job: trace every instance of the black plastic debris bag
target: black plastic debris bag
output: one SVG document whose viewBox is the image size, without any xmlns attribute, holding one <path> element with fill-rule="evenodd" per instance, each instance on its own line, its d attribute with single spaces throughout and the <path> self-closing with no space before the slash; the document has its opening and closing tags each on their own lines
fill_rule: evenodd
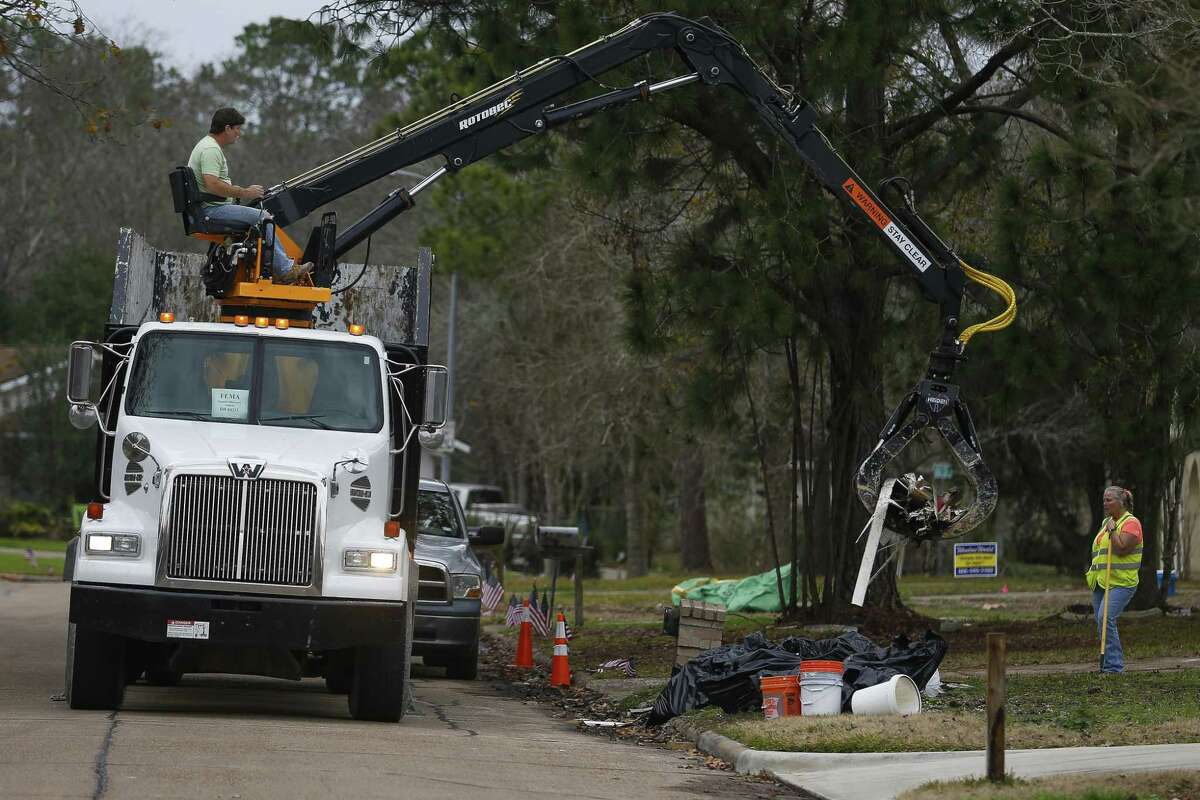
<svg viewBox="0 0 1200 800">
<path fill-rule="evenodd" d="M 804 637 L 788 637 L 776 645 L 760 633 L 748 635 L 742 642 L 708 650 L 696 656 L 676 672 L 656 700 L 648 718 L 649 724 L 658 725 L 689 710 L 716 704 L 728 713 L 754 710 L 762 706 L 758 680 L 762 675 L 795 672 L 803 660 L 841 660 L 846 668 L 843 677 L 843 710 L 848 710 L 852 692 L 886 681 L 895 674 L 907 674 L 922 690 L 948 650 L 945 641 L 934 632 L 927 632 L 921 642 L 913 643 L 900 636 L 887 648 L 876 647 L 868 638 L 856 632 L 848 632 L 834 638 L 815 640 Z"/>
</svg>

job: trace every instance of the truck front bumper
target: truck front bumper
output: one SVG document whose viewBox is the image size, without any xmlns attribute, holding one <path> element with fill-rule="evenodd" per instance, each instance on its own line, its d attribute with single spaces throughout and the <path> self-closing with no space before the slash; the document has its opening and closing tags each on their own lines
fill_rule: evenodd
<svg viewBox="0 0 1200 800">
<path fill-rule="evenodd" d="M 275 597 L 259 595 L 165 590 L 114 585 L 74 583 L 71 590 L 69 621 L 78 625 L 146 642 L 182 642 L 196 639 L 168 637 L 168 621 L 207 622 L 207 626 L 193 626 L 192 631 L 206 631 L 208 643 L 227 645 L 264 645 L 314 651 L 402 643 L 405 633 L 407 611 L 405 602 Z"/>
<path fill-rule="evenodd" d="M 425 603 L 418 601 L 415 608 L 413 647 L 413 654 L 426 657 L 466 650 L 474 650 L 478 645 L 481 620 L 480 601 L 463 599 L 448 603 Z"/>
</svg>

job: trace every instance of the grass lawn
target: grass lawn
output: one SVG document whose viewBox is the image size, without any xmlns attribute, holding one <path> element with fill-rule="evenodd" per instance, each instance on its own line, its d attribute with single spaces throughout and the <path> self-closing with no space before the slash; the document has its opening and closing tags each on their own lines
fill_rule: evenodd
<svg viewBox="0 0 1200 800">
<path fill-rule="evenodd" d="M 1090 663 L 1098 660 L 1098 641 L 1092 620 L 1074 621 L 1053 618 L 1036 622 L 1005 621 L 974 625 L 943 634 L 951 646 L 942 666 L 942 672 L 971 669 L 983 669 L 986 665 L 986 634 L 991 631 L 1005 633 L 1007 645 L 1007 662 L 1010 666 L 1063 663 Z M 1119 624 L 1119 632 L 1126 659 L 1131 660 L 1173 656 L 1186 657 L 1200 657 L 1200 615 L 1166 617 L 1157 614 L 1151 617 L 1124 617 Z"/>
<path fill-rule="evenodd" d="M 68 540 L 46 539 L 36 538 L 32 539 L 5 537 L 0 537 L 0 547 L 17 548 L 23 550 L 29 548 L 39 551 L 50 551 L 65 552 Z"/>
<path fill-rule="evenodd" d="M 1071 590 L 1080 588 L 1083 584 L 1083 575 L 1060 574 L 1052 567 L 1041 565 L 1013 564 L 1006 567 L 1005 573 L 995 578 L 955 578 L 951 576 L 914 574 L 902 576 L 899 581 L 899 589 L 905 601 L 914 596 L 987 593 L 999 593 L 1002 587 L 1007 586 L 1010 592 Z"/>
<path fill-rule="evenodd" d="M 23 555 L 17 554 L 0 553 L 0 574 L 46 575 L 61 576 L 65 560 L 61 558 L 37 558 L 37 567 L 33 567 Z"/>
<path fill-rule="evenodd" d="M 929 598 L 913 609 L 929 617 L 960 620 L 961 628 L 943 633 L 950 646 L 942 671 L 982 669 L 985 665 L 987 632 L 1006 633 L 1010 666 L 1094 661 L 1097 642 L 1091 621 L 1057 617 L 1068 604 L 1090 602 L 1073 576 L 1056 576 L 1052 569 L 1016 565 L 1018 574 L 1007 577 L 1010 593 L 1001 595 L 995 581 L 907 575 L 902 580 L 902 594 Z M 612 658 L 632 657 L 640 677 L 668 676 L 673 662 L 674 639 L 662 634 L 662 608 L 670 603 L 670 589 L 688 576 L 680 574 L 656 573 L 637 579 L 584 581 L 585 623 L 572 642 L 572 663 L 588 668 Z M 1187 617 L 1125 618 L 1120 627 L 1127 658 L 1134 660 L 1166 656 L 1200 657 L 1200 614 Z M 725 642 L 736 642 L 758 629 L 775 641 L 794 635 L 821 637 L 831 633 L 797 626 L 777 627 L 775 613 L 727 614 Z M 505 577 L 505 594 L 527 597 L 536 579 L 511 570 Z M 574 589 L 569 573 L 558 580 L 555 605 L 573 615 Z M 1181 583 L 1173 604 L 1200 605 L 1200 581 Z M 881 646 L 898 630 L 892 630 L 885 621 L 879 631 L 865 630 Z M 950 589 L 985 595 L 977 600 L 942 599 Z M 536 582 L 540 594 L 549 590 L 549 579 L 538 576 Z M 992 601 L 985 586 L 996 592 Z"/>
<path fill-rule="evenodd" d="M 1011 779 L 1004 784 L 995 786 L 982 779 L 931 783 L 899 795 L 898 800 L 1200 800 L 1200 772 L 1187 771 L 1183 772 L 1140 772 L 1060 776 L 1033 780 Z"/>
<path fill-rule="evenodd" d="M 1200 669 L 1163 672 L 1128 673 L 1121 676 L 1102 676 L 1098 674 L 1066 674 L 1039 676 L 1010 676 L 1008 687 L 1006 741 L 1009 749 L 1200 742 Z M 757 713 L 727 715 L 712 707 L 693 713 L 700 723 L 755 749 L 807 752 L 879 752 L 977 750 L 985 748 L 986 707 L 984 682 L 972 679 L 967 686 L 937 698 L 926 698 L 923 713 L 909 717 L 879 716 L 795 717 L 766 721 Z"/>
</svg>

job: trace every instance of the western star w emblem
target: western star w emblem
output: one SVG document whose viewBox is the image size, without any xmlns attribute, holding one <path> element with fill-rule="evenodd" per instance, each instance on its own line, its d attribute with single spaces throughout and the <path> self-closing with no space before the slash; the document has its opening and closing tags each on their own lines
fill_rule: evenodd
<svg viewBox="0 0 1200 800">
<path fill-rule="evenodd" d="M 229 458 L 228 462 L 230 470 L 234 478 L 241 480 L 252 480 L 256 479 L 260 476 L 266 465 L 266 461 L 261 459 L 233 458 Z"/>
<path fill-rule="evenodd" d="M 459 121 L 459 130 L 466 130 L 481 120 L 504 114 L 512 109 L 520 99 L 522 91 L 518 90 L 496 104 Z"/>
</svg>

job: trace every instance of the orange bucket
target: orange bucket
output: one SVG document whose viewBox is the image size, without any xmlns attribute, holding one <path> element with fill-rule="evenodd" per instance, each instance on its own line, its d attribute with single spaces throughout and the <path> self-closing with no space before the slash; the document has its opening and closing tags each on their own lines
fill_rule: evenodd
<svg viewBox="0 0 1200 800">
<path fill-rule="evenodd" d="M 788 716 L 799 716 L 801 713 L 799 675 L 792 674 L 779 676 L 761 676 L 760 681 L 760 689 L 763 698 L 762 707 L 765 719 L 773 719 Z"/>
</svg>

